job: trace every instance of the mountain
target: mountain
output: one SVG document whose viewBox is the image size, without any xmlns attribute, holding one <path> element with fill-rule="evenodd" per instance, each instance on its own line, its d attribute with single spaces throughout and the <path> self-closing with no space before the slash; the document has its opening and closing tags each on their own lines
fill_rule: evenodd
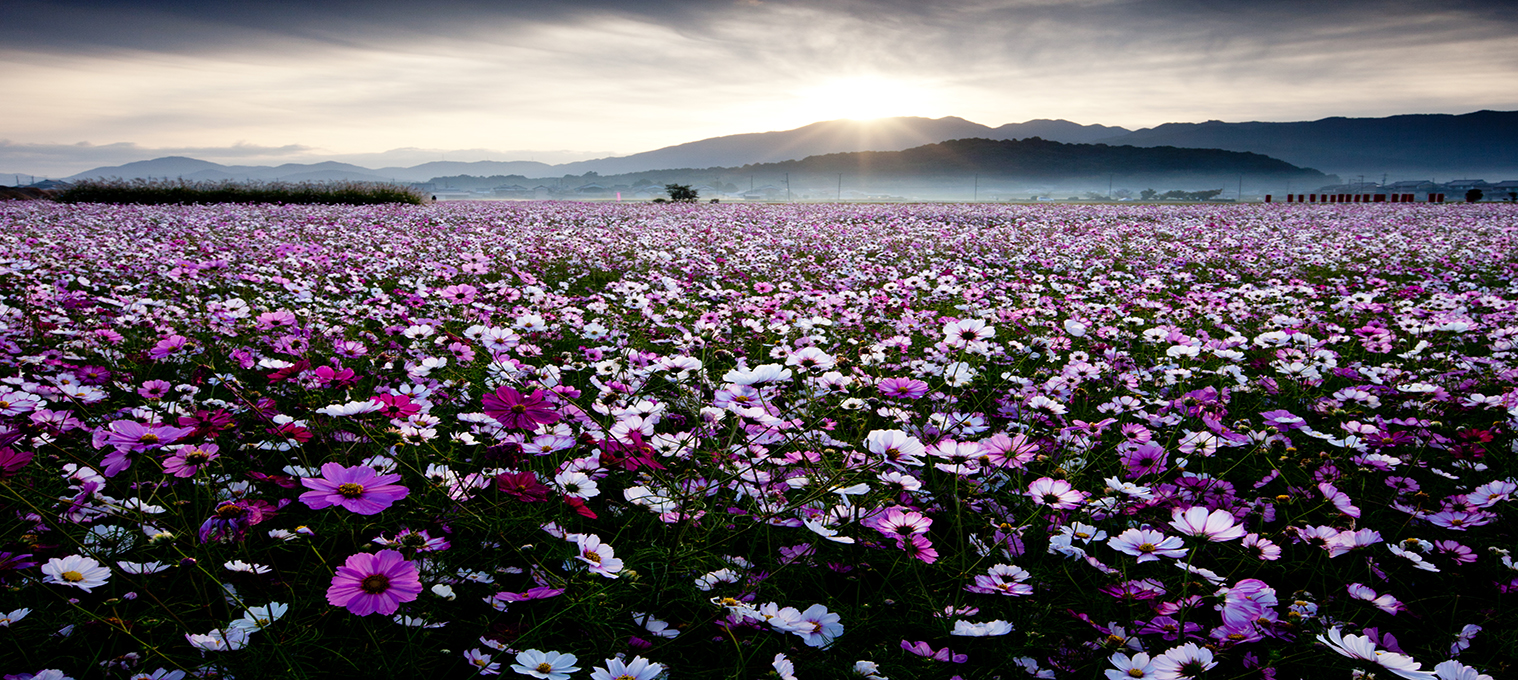
<svg viewBox="0 0 1518 680">
<path fill-rule="evenodd" d="M 842 174 L 877 177 L 965 177 L 976 173 L 989 179 L 1000 178 L 1044 181 L 1101 178 L 1117 174 L 1125 177 L 1206 176 L 1231 178 L 1240 175 L 1310 181 L 1326 181 L 1330 178 L 1317 170 L 1299 167 L 1261 154 L 1210 149 L 1120 146 L 1101 144 L 1068 144 L 1035 138 L 1019 140 L 959 139 L 890 152 L 855 152 L 814 156 L 798 161 L 745 165 L 734 172 L 788 172 L 801 174 Z"/>
<path fill-rule="evenodd" d="M 1462 115 L 1422 114 L 1372 118 L 1328 118 L 1309 122 L 1171 123 L 1140 130 L 1042 119 L 990 127 L 955 117 L 936 118 L 904 117 L 864 121 L 840 120 L 821 122 L 790 130 L 741 134 L 705 139 L 631 155 L 557 164 L 523 161 L 432 162 L 410 167 L 370 168 L 339 162 L 270 166 L 229 166 L 183 157 L 171 157 L 91 170 L 68 178 L 123 177 L 181 177 L 191 180 L 340 180 L 416 182 L 447 176 L 515 176 L 557 178 L 594 172 L 602 176 L 685 168 L 727 168 L 789 161 L 838 153 L 899 151 L 956 139 L 1014 140 L 1035 138 L 1059 143 L 1101 143 L 1110 146 L 1194 148 L 1254 153 L 1348 177 L 1390 175 L 1392 179 L 1463 176 L 1502 179 L 1518 176 L 1518 112 L 1480 111 Z"/>
<path fill-rule="evenodd" d="M 867 121 L 839 120 L 816 123 L 792 130 L 740 134 L 706 139 L 616 158 L 590 160 L 556 166 L 565 174 L 581 174 L 591 170 L 603 175 L 661 169 L 723 167 L 801 159 L 809 156 L 858 151 L 896 151 L 926 144 L 965 138 L 1011 139 L 1036 136 L 1057 141 L 1086 142 L 1127 132 L 1124 128 L 1078 124 L 1062 120 L 1036 120 L 993 128 L 956 117 L 932 119 L 917 117 L 894 117 Z"/>
<path fill-rule="evenodd" d="M 1518 111 L 1502 112 L 1485 110 L 1462 115 L 1420 114 L 1373 118 L 1332 117 L 1310 122 L 1170 123 L 1098 140 L 1113 145 L 1211 148 L 1264 154 L 1290 162 L 1348 176 L 1356 174 L 1375 175 L 1387 173 L 1396 177 L 1424 177 L 1434 174 L 1468 176 L 1518 174 Z"/>
</svg>

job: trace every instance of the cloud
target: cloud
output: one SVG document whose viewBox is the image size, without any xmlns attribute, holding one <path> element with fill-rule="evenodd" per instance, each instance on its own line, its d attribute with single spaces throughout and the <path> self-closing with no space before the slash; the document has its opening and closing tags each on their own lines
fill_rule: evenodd
<svg viewBox="0 0 1518 680">
<path fill-rule="evenodd" d="M 418 3 L 393 0 L 237 3 L 59 1 L 16 4 L 0 27 L 0 85 L 8 136 L 21 145 L 49 146 L 65 140 L 132 140 L 146 149 L 224 149 L 243 139 L 253 148 L 309 149 L 352 154 L 388 148 L 613 149 L 626 154 L 718 135 L 790 128 L 851 114 L 830 92 L 874 82 L 897 91 L 905 115 L 955 115 L 990 125 L 1047 117 L 1130 127 L 1206 119 L 1285 120 L 1518 108 L 1518 13 L 1513 2 L 1178 0 L 991 1 L 891 0 L 618 0 Z M 0 168 L 13 167 L 5 150 Z"/>
</svg>

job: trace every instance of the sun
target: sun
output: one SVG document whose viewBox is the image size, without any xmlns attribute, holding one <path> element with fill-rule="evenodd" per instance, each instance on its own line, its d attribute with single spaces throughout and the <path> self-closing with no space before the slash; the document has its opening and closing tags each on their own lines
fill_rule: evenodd
<svg viewBox="0 0 1518 680">
<path fill-rule="evenodd" d="M 896 116 L 923 115 L 926 107 L 931 105 L 933 99 L 926 88 L 898 80 L 875 76 L 854 77 L 826 79 L 796 92 L 795 103 L 798 117 L 816 121 L 840 119 L 867 120 Z"/>
</svg>

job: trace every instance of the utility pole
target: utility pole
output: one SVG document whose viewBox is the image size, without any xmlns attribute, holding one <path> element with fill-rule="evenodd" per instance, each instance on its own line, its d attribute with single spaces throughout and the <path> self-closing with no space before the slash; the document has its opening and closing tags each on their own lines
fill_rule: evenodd
<svg viewBox="0 0 1518 680">
<path fill-rule="evenodd" d="M 788 177 L 788 171 L 785 175 L 785 182 L 787 189 L 787 202 L 791 202 L 791 190 Z"/>
<path fill-rule="evenodd" d="M 841 173 L 838 173 L 838 199 L 841 203 Z"/>
<path fill-rule="evenodd" d="M 1109 190 L 1107 196 L 1107 200 L 1109 201 L 1113 200 L 1113 179 L 1114 175 L 1109 172 Z"/>
<path fill-rule="evenodd" d="M 1239 177 L 1238 189 L 1236 201 L 1239 203 L 1242 203 L 1242 173 Z"/>
<path fill-rule="evenodd" d="M 974 188 L 972 196 L 972 202 L 978 202 L 978 173 L 974 175 Z"/>
</svg>

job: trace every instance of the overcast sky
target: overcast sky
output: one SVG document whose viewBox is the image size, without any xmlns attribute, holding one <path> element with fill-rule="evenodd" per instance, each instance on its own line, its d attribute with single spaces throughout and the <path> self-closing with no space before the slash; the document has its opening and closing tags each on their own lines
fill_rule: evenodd
<svg viewBox="0 0 1518 680">
<path fill-rule="evenodd" d="M 945 1 L 927 0 L 619 0 L 510 2 L 306 1 L 290 2 L 29 0 L 7 4 L 0 31 L 0 172 L 67 173 L 172 154 L 228 163 L 265 164 L 333 158 L 368 165 L 411 165 L 429 160 L 567 160 L 637 152 L 720 135 L 788 129 L 823 120 L 901 115 L 956 116 L 992 126 L 1044 117 L 1137 128 L 1168 122 L 1313 120 L 1325 117 L 1518 109 L 1518 1 L 1023 0 Z"/>
</svg>

